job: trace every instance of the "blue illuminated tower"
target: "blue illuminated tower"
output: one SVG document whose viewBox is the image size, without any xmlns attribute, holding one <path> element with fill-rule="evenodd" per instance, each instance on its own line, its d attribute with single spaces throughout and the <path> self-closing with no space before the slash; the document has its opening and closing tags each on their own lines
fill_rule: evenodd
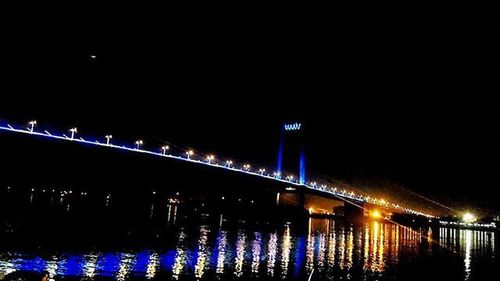
<svg viewBox="0 0 500 281">
<path fill-rule="evenodd" d="M 299 184 L 305 184 L 306 180 L 305 152 L 303 138 L 303 124 L 298 122 L 294 123 L 286 123 L 282 125 L 281 130 L 279 146 L 278 151 L 277 166 L 276 171 L 278 173 L 277 177 L 281 178 L 283 174 L 284 158 L 284 150 L 298 150 L 298 154 Z M 296 163 L 296 157 L 285 157 L 292 160 Z M 285 139 L 288 141 L 285 143 Z M 295 163 L 293 166 L 296 167 Z"/>
</svg>

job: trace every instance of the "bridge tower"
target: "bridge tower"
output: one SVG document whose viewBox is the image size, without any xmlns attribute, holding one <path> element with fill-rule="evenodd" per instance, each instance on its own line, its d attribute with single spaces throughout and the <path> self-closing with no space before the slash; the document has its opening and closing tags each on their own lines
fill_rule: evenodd
<svg viewBox="0 0 500 281">
<path fill-rule="evenodd" d="M 298 169 L 299 183 L 304 185 L 306 182 L 306 165 L 304 141 L 304 127 L 302 123 L 298 122 L 286 123 L 282 124 L 281 129 L 276 171 L 279 178 L 283 177 L 283 169 L 285 164 L 290 170 L 294 170 Z M 285 151 L 287 151 L 287 156 L 283 155 Z"/>
</svg>

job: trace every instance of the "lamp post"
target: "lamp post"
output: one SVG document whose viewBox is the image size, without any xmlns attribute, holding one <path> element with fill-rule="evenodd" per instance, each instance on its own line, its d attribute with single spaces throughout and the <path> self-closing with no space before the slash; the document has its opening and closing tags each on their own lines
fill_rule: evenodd
<svg viewBox="0 0 500 281">
<path fill-rule="evenodd" d="M 139 150 L 143 143 L 143 141 L 142 140 L 138 140 L 134 143 L 136 144 L 136 149 Z"/>
<path fill-rule="evenodd" d="M 194 154 L 193 150 L 189 150 L 187 151 L 186 152 L 186 157 L 189 161 L 190 157 L 191 156 Z"/>
<path fill-rule="evenodd" d="M 210 162 L 214 160 L 214 155 L 208 155 L 207 158 L 208 164 L 210 164 L 212 163 Z"/>
<path fill-rule="evenodd" d="M 166 151 L 169 150 L 169 146 L 167 145 L 165 145 L 161 147 L 163 155 L 166 155 Z"/>
<path fill-rule="evenodd" d="M 228 160 L 226 162 L 226 167 L 230 168 L 233 162 L 234 161 Z"/>
<path fill-rule="evenodd" d="M 74 127 L 70 129 L 69 130 L 71 134 L 70 138 L 71 138 L 72 141 L 74 138 L 75 133 L 77 133 L 77 129 L 78 128 Z"/>
<path fill-rule="evenodd" d="M 244 164 L 243 167 L 244 170 L 249 171 L 251 166 L 248 164 Z"/>
<path fill-rule="evenodd" d="M 106 140 L 106 145 L 108 145 L 109 147 L 110 143 L 111 138 L 112 140 L 112 135 L 107 135 L 105 136 Z"/>
<path fill-rule="evenodd" d="M 37 122 L 36 120 L 33 120 L 28 122 L 29 127 L 28 128 L 31 133 L 35 132 L 34 131 L 34 127 L 36 126 Z"/>
<path fill-rule="evenodd" d="M 263 175 L 266 170 L 264 168 L 260 168 L 262 169 L 259 169 L 260 174 Z"/>
</svg>

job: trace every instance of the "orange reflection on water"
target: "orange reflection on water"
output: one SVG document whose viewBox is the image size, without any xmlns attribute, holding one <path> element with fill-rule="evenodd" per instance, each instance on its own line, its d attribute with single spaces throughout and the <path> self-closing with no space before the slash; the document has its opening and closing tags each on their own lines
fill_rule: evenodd
<svg viewBox="0 0 500 281">
<path fill-rule="evenodd" d="M 345 262 L 345 266 L 348 268 L 351 268 L 353 264 L 353 258 L 354 244 L 354 240 L 353 227 L 351 226 L 350 225 L 347 237 L 346 252 L 347 250 L 347 258 Z"/>
<path fill-rule="evenodd" d="M 365 271 L 376 272 L 382 272 L 387 268 L 388 263 L 395 264 L 398 262 L 399 251 L 402 248 L 408 251 L 412 251 L 416 252 L 422 236 L 417 232 L 409 228 L 391 224 L 373 221 L 373 222 L 365 224 L 363 235 L 363 267 Z"/>
<path fill-rule="evenodd" d="M 335 221 L 331 220 L 331 227 L 329 226 L 328 230 L 329 235 L 328 236 L 328 246 L 327 263 L 329 267 L 333 267 L 335 263 L 335 258 L 336 242 L 335 225 Z"/>
<path fill-rule="evenodd" d="M 343 227 L 340 229 L 339 238 L 338 250 L 339 254 L 338 264 L 341 269 L 343 269 L 344 268 L 345 254 L 346 247 L 345 246 L 346 243 L 345 238 L 345 228 Z"/>
<path fill-rule="evenodd" d="M 281 252 L 281 275 L 282 279 L 285 279 L 287 275 L 289 263 L 290 255 L 290 253 L 292 246 L 291 238 L 290 233 L 290 227 L 286 224 L 282 241 Z"/>
<path fill-rule="evenodd" d="M 313 219 L 309 218 L 309 229 L 307 238 L 306 255 L 306 273 L 308 274 L 313 270 L 314 266 L 314 248 L 315 240 L 312 231 L 312 220 Z"/>
</svg>

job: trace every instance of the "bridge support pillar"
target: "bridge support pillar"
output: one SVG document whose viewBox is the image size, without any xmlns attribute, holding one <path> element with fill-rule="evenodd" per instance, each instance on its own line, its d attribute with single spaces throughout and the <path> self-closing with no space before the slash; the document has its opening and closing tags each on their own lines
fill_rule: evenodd
<svg viewBox="0 0 500 281">
<path fill-rule="evenodd" d="M 347 221 L 362 221 L 364 217 L 364 210 L 358 206 L 353 205 L 348 203 L 347 202 L 344 206 L 344 216 Z"/>
<path fill-rule="evenodd" d="M 306 208 L 305 205 L 306 199 L 306 195 L 303 191 L 299 191 L 298 195 L 299 205 L 300 207 L 305 208 Z"/>
</svg>

